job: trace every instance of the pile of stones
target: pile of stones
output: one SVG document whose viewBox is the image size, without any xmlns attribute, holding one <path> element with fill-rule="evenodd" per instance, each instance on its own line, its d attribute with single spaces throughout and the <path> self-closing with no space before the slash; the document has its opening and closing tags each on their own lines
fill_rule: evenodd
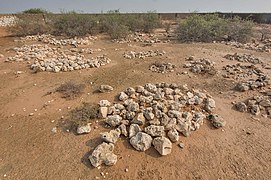
<svg viewBox="0 0 271 180">
<path fill-rule="evenodd" d="M 244 112 L 248 112 L 252 114 L 253 115 L 260 115 L 260 114 L 265 117 L 271 117 L 271 92 L 269 91 L 270 92 L 266 92 L 263 94 L 257 95 L 246 100 L 245 101 L 236 103 L 234 106 L 237 111 Z"/>
<path fill-rule="evenodd" d="M 195 60 L 193 56 L 190 57 L 185 60 L 189 61 L 189 63 L 186 63 L 182 66 L 185 68 L 189 68 L 190 71 L 194 73 L 207 73 L 213 75 L 217 72 L 216 71 L 214 67 L 214 65 L 215 63 L 209 60 L 204 58 L 196 60 Z"/>
<path fill-rule="evenodd" d="M 155 43 L 159 43 L 162 41 L 160 40 L 157 38 L 156 38 L 154 34 L 153 34 L 137 33 L 137 31 L 134 35 L 133 40 L 135 42 L 151 43 L 151 44 Z"/>
<path fill-rule="evenodd" d="M 76 56 L 71 59 L 72 58 L 67 58 L 63 57 L 53 58 L 45 60 L 38 60 L 33 63 L 30 67 L 30 68 L 36 72 L 45 71 L 50 72 L 54 72 L 56 73 L 61 71 L 65 72 L 69 71 L 85 69 L 92 68 L 98 68 L 101 66 L 108 64 L 111 60 L 105 56 L 103 54 L 102 56 L 98 56 L 95 58 L 85 59 L 84 57 L 80 56 Z"/>
<path fill-rule="evenodd" d="M 266 41 L 262 41 L 257 43 L 256 42 L 250 43 L 245 43 L 245 44 L 237 42 L 229 41 L 231 42 L 227 42 L 224 44 L 228 45 L 233 46 L 237 48 L 239 48 L 251 50 L 262 52 L 270 52 L 271 46 L 271 41 L 269 40 L 264 40 Z"/>
<path fill-rule="evenodd" d="M 162 73 L 164 73 L 173 72 L 176 67 L 175 65 L 171 63 L 160 62 L 157 62 L 153 63 L 151 66 L 150 64 L 149 70 L 153 72 Z"/>
<path fill-rule="evenodd" d="M 253 65 L 243 65 L 239 63 L 238 64 L 230 65 L 223 66 L 222 71 L 223 69 L 223 74 L 221 75 L 225 78 L 231 78 L 236 80 L 241 79 L 247 78 L 252 76 L 255 75 L 258 77 L 260 77 L 265 76 L 265 75 L 262 70 Z"/>
<path fill-rule="evenodd" d="M 1 17 L 0 18 L 0 27 L 7 27 L 15 25 L 16 21 L 17 23 L 18 18 L 14 16 L 3 16 Z"/>
<path fill-rule="evenodd" d="M 238 83 L 235 87 L 236 90 L 239 91 L 243 92 L 246 91 L 251 90 L 255 90 L 255 89 L 264 87 L 271 84 L 271 79 L 266 76 L 260 76 L 256 79 L 252 79 Z"/>
<path fill-rule="evenodd" d="M 241 62 L 245 62 L 255 64 L 259 64 L 263 62 L 258 58 L 253 56 L 254 55 L 248 54 L 240 54 L 234 53 L 236 54 L 228 54 L 223 57 L 229 60 L 235 60 Z"/>
<path fill-rule="evenodd" d="M 62 46 L 71 45 L 76 47 L 79 45 L 90 45 L 95 40 L 97 40 L 97 37 L 95 36 L 89 36 L 82 38 L 77 38 L 77 37 L 69 39 L 58 39 L 55 37 L 49 34 L 44 34 L 40 35 L 34 35 L 23 37 L 22 36 L 21 41 L 35 41 L 44 42 L 42 43 L 58 46 Z"/>
<path fill-rule="evenodd" d="M 125 52 L 123 55 L 123 57 L 127 59 L 136 59 L 134 58 L 145 59 L 147 57 L 151 57 L 162 56 L 166 53 L 165 51 L 153 50 L 148 50 L 150 51 L 134 52 L 135 51 Z"/>
<path fill-rule="evenodd" d="M 117 103 L 112 103 L 107 100 L 102 100 L 98 103 L 100 107 L 99 112 L 100 116 L 108 125 L 115 129 L 100 134 L 101 138 L 104 142 L 96 147 L 92 154 L 88 157 L 91 163 L 95 168 L 101 165 L 101 164 L 112 165 L 117 162 L 117 156 L 113 153 L 114 145 L 122 135 L 129 138 L 129 141 L 133 148 L 139 151 L 145 151 L 153 145 L 156 150 L 162 155 L 167 155 L 171 153 L 172 147 L 172 143 L 178 142 L 180 133 L 184 136 L 188 136 L 194 131 L 198 130 L 203 123 L 205 119 L 209 119 L 213 126 L 217 128 L 223 127 L 226 123 L 221 116 L 213 113 L 216 107 L 214 99 L 209 95 L 198 90 L 191 90 L 184 86 L 180 86 L 176 84 L 161 83 L 155 84 L 148 83 L 144 86 L 138 86 L 134 88 L 130 87 L 119 94 Z"/>
</svg>

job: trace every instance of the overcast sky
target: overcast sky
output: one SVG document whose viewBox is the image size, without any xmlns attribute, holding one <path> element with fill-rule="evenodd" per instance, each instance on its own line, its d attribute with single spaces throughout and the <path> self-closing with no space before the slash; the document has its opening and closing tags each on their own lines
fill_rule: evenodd
<svg viewBox="0 0 271 180">
<path fill-rule="evenodd" d="M 156 12 L 190 12 L 194 11 L 203 12 L 213 12 L 217 11 L 226 12 L 267 12 L 271 13 L 271 0 L 0 0 L 0 13 L 14 13 L 22 11 L 26 9 L 33 8 L 43 8 L 52 12 L 69 11 L 73 10 L 81 12 L 92 13 L 96 13 L 105 12 L 109 10 L 113 10 L 118 9 L 122 12 L 143 12 L 152 11 L 156 10 Z"/>
</svg>

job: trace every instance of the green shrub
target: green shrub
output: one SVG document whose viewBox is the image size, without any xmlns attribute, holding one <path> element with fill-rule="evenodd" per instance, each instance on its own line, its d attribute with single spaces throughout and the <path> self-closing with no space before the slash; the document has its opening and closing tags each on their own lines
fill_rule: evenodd
<svg viewBox="0 0 271 180">
<path fill-rule="evenodd" d="M 143 32 L 149 33 L 153 31 L 154 29 L 159 27 L 161 25 L 158 14 L 153 12 L 148 12 L 147 14 L 143 14 L 142 18 L 144 23 L 143 22 L 143 26 L 142 28 Z"/>
<path fill-rule="evenodd" d="M 25 10 L 21 13 L 28 14 L 46 14 L 49 12 L 47 10 L 40 8 L 33 8 Z"/>
<path fill-rule="evenodd" d="M 84 36 L 88 34 L 94 35 L 95 34 L 99 32 L 97 19 L 90 15 L 83 14 L 69 13 L 67 14 L 63 14 L 58 17 L 57 17 L 52 20 L 53 32 L 54 35 L 62 35 L 74 37 L 75 36 Z"/>
<path fill-rule="evenodd" d="M 239 18 L 234 18 L 230 19 L 220 18 L 217 14 L 201 15 L 196 14 L 186 18 L 185 20 L 180 23 L 176 30 L 178 40 L 185 42 L 210 42 L 216 40 L 221 40 L 226 37 L 231 40 L 239 41 L 242 42 L 247 41 L 252 31 L 252 22 L 243 20 Z"/>
<path fill-rule="evenodd" d="M 47 23 L 46 23 L 44 18 L 41 16 L 35 16 L 21 15 L 17 15 L 18 19 L 15 25 L 10 27 L 9 26 L 9 30 L 13 35 L 20 36 L 32 35 L 41 34 L 50 33 L 51 29 L 51 26 Z"/>
</svg>

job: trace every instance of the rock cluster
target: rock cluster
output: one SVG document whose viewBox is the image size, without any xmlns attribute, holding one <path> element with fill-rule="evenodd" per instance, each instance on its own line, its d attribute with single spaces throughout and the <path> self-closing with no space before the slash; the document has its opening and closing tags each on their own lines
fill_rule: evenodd
<svg viewBox="0 0 271 180">
<path fill-rule="evenodd" d="M 105 133 L 101 133 L 101 138 L 107 143 L 115 143 L 120 136 L 121 135 L 128 137 L 131 145 L 138 151 L 145 151 L 153 145 L 156 150 L 162 155 L 166 155 L 171 153 L 172 143 L 179 141 L 179 135 L 189 136 L 194 131 L 200 128 L 206 118 L 213 113 L 216 106 L 214 101 L 209 95 L 197 90 L 190 90 L 185 86 L 180 86 L 176 84 L 161 83 L 153 84 L 149 83 L 144 86 L 130 87 L 120 93 L 118 97 L 119 101 L 120 102 L 112 103 L 107 100 L 101 100 L 99 103 L 101 116 L 107 124 L 116 129 Z M 217 128 L 225 126 L 225 122 L 219 115 L 212 115 L 216 118 L 211 119 L 214 125 Z"/>
<path fill-rule="evenodd" d="M 155 62 L 154 64 L 150 65 L 149 69 L 150 71 L 160 73 L 164 73 L 173 72 L 176 67 L 175 65 L 171 63 L 159 62 Z"/>
<path fill-rule="evenodd" d="M 165 51 L 153 50 L 148 50 L 150 51 L 134 52 L 135 51 L 125 52 L 123 55 L 123 57 L 127 59 L 135 59 L 133 58 L 146 59 L 144 58 L 148 57 L 162 56 L 166 53 Z"/>
<path fill-rule="evenodd" d="M 229 41 L 231 42 L 225 42 L 226 45 L 235 46 L 233 47 L 239 48 L 251 50 L 262 52 L 270 52 L 271 46 L 271 41 L 270 39 L 266 39 L 266 40 L 260 42 L 246 43 L 245 44 L 237 42 Z"/>
<path fill-rule="evenodd" d="M 236 90 L 239 91 L 243 92 L 249 90 L 253 90 L 259 88 L 264 87 L 271 84 L 271 79 L 266 76 L 260 76 L 256 79 L 252 79 L 238 83 L 235 87 Z"/>
<path fill-rule="evenodd" d="M 32 64 L 31 64 L 30 68 L 36 72 L 43 71 L 51 72 L 55 72 L 56 73 L 61 71 L 65 72 L 69 71 L 85 69 L 92 68 L 99 68 L 99 67 L 107 64 L 110 63 L 111 60 L 105 56 L 98 56 L 94 58 L 88 59 L 81 58 L 80 56 L 75 59 L 76 60 L 72 60 L 61 58 L 55 58 L 44 60 L 40 60 L 36 61 Z"/>
<path fill-rule="evenodd" d="M 190 57 L 186 59 L 190 63 L 186 63 L 182 66 L 185 68 L 189 68 L 190 71 L 194 73 L 207 73 L 213 75 L 217 72 L 216 71 L 214 67 L 214 62 L 211 61 L 207 59 L 202 58 L 202 59 L 195 60 L 194 57 Z"/>
<path fill-rule="evenodd" d="M 76 38 L 78 37 L 67 39 L 58 39 L 55 37 L 49 34 L 44 34 L 40 35 L 34 35 L 23 37 L 22 36 L 21 41 L 37 41 L 52 45 L 58 46 L 62 46 L 71 45 L 76 47 L 79 45 L 88 45 L 92 44 L 94 40 L 97 40 L 97 37 L 95 36 L 89 36 L 82 38 Z"/>
<path fill-rule="evenodd" d="M 229 60 L 235 60 L 241 62 L 245 62 L 255 64 L 259 64 L 263 62 L 258 58 L 253 56 L 254 55 L 248 54 L 240 54 L 234 53 L 236 54 L 228 54 L 223 57 Z"/>
<path fill-rule="evenodd" d="M 246 100 L 242 102 L 239 102 L 234 105 L 236 110 L 242 112 L 248 112 L 254 115 L 260 115 L 260 114 L 266 117 L 271 117 L 271 93 L 270 91 L 263 94 L 257 95 Z"/>
<path fill-rule="evenodd" d="M 222 71 L 223 69 L 223 74 L 221 75 L 225 78 L 230 78 L 238 80 L 239 79 L 247 78 L 253 76 L 262 77 L 260 76 L 265 76 L 265 75 L 262 70 L 253 65 L 243 65 L 239 63 L 238 64 L 230 65 L 223 66 Z"/>
<path fill-rule="evenodd" d="M 0 18 L 0 27 L 6 27 L 15 25 L 16 21 L 17 23 L 18 18 L 15 16 L 3 16 L 1 17 Z"/>
<path fill-rule="evenodd" d="M 6 59 L 6 62 L 16 61 L 17 62 L 24 61 L 28 61 L 31 65 L 30 68 L 36 71 L 43 71 L 54 72 L 65 71 L 63 72 L 70 71 L 84 69 L 96 67 L 97 68 L 103 65 L 108 64 L 111 60 L 104 55 L 98 56 L 94 58 L 86 58 L 85 55 L 79 53 L 75 53 L 75 48 L 69 49 L 65 49 L 53 47 L 53 48 L 47 45 L 35 44 L 33 45 L 25 45 L 19 48 L 18 47 L 14 48 L 16 55 Z M 31 60 L 35 62 L 31 64 Z"/>
</svg>

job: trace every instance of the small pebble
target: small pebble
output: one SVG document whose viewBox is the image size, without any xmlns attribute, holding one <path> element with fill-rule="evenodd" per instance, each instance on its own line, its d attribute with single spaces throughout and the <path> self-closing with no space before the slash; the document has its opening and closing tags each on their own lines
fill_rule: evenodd
<svg viewBox="0 0 271 180">
<path fill-rule="evenodd" d="M 33 116 L 34 114 L 35 113 L 30 113 L 29 116 Z"/>
<path fill-rule="evenodd" d="M 35 109 L 33 110 L 36 112 L 39 110 Z"/>
<path fill-rule="evenodd" d="M 179 143 L 178 146 L 183 149 L 185 147 L 184 143 Z"/>
<path fill-rule="evenodd" d="M 125 168 L 125 172 L 128 172 L 129 171 L 128 168 Z"/>
<path fill-rule="evenodd" d="M 51 131 L 54 133 L 58 132 L 57 131 L 57 128 L 55 126 L 54 129 L 53 127 Z"/>
</svg>

